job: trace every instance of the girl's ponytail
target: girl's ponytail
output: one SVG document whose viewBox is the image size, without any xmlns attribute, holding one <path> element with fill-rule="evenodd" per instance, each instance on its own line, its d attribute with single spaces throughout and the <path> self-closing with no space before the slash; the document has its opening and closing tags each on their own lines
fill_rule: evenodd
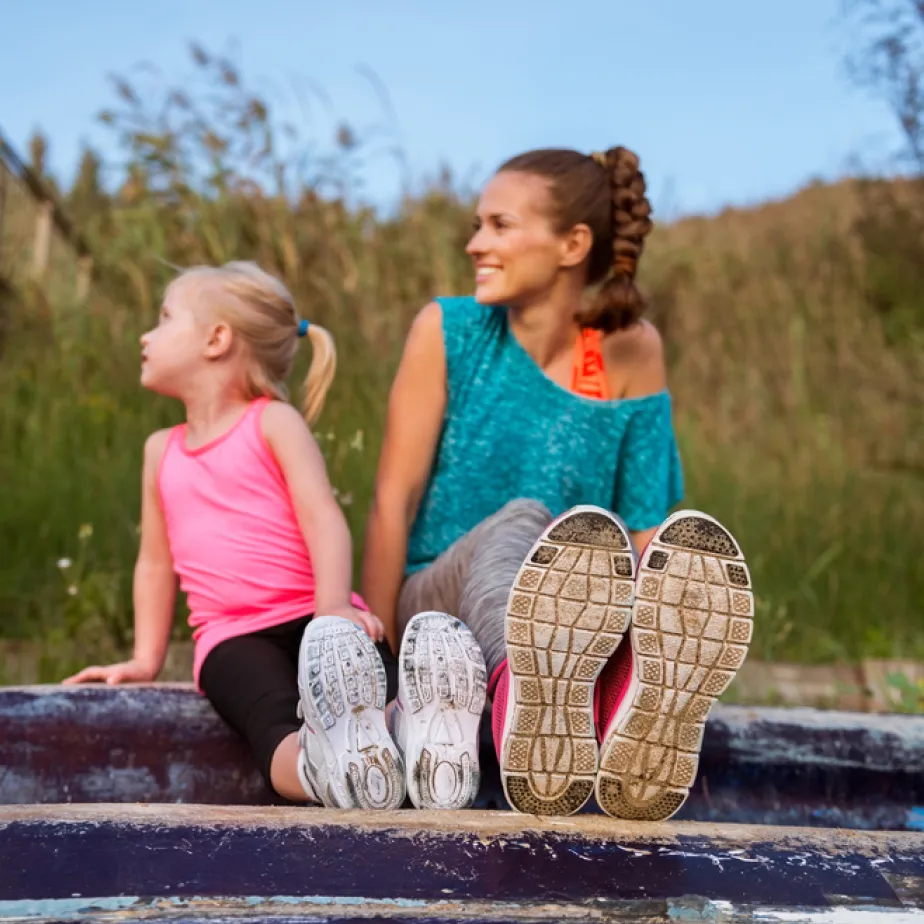
<svg viewBox="0 0 924 924">
<path fill-rule="evenodd" d="M 315 324 L 309 324 L 306 333 L 311 343 L 312 351 L 312 358 L 303 387 L 302 412 L 309 425 L 313 425 L 320 415 L 326 398 L 334 378 L 337 363 L 336 348 L 332 335 L 324 328 Z M 303 320 L 302 325 L 307 324 Z"/>
<path fill-rule="evenodd" d="M 313 425 L 320 415 L 336 371 L 336 348 L 331 334 L 324 328 L 299 319 L 293 298 L 283 283 L 251 262 L 235 261 L 218 268 L 197 267 L 184 271 L 179 278 L 198 280 L 213 287 L 212 308 L 246 345 L 250 358 L 242 388 L 250 399 L 267 396 L 279 401 L 288 400 L 286 385 L 301 338 L 308 336 L 312 349 L 312 359 L 304 384 L 302 412 L 309 425 Z"/>
</svg>

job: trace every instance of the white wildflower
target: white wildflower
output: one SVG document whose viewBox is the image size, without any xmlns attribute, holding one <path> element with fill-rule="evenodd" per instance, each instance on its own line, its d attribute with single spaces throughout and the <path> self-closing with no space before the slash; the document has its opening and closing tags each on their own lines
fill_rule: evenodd
<svg viewBox="0 0 924 924">
<path fill-rule="evenodd" d="M 66 570 L 71 566 L 72 562 L 70 558 L 62 557 L 57 562 L 57 567 L 61 570 Z"/>
</svg>

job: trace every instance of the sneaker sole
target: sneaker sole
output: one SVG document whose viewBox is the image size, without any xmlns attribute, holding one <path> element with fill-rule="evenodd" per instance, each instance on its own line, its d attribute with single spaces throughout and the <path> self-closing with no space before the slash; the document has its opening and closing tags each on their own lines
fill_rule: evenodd
<svg viewBox="0 0 924 924">
<path fill-rule="evenodd" d="M 408 624 L 401 646 L 399 673 L 399 696 L 404 708 L 406 739 L 405 759 L 407 791 L 413 804 L 420 809 L 462 809 L 471 806 L 477 795 L 480 783 L 479 732 L 486 696 L 487 675 L 482 652 L 470 630 L 459 620 L 445 613 L 430 612 L 416 615 Z"/>
<path fill-rule="evenodd" d="M 633 608 L 631 638 L 635 663 L 633 682 L 604 740 L 596 790 L 598 804 L 607 814 L 626 820 L 665 821 L 682 807 L 695 780 L 706 719 L 715 701 L 729 686 L 744 661 L 752 638 L 754 603 L 749 573 L 737 541 L 715 520 L 697 511 L 676 512 L 659 528 L 641 559 Z"/>
<path fill-rule="evenodd" d="M 387 730 L 384 713 L 386 694 L 386 678 L 379 654 L 364 631 L 348 620 L 337 617 L 320 617 L 312 620 L 302 639 L 299 660 L 299 690 L 303 713 L 320 743 L 329 779 L 328 792 L 320 794 L 327 807 L 375 809 L 399 809 L 405 798 L 403 765 L 398 751 Z"/>
<path fill-rule="evenodd" d="M 617 518 L 595 507 L 576 507 L 550 525 L 531 549 L 519 571 L 509 597 L 505 628 L 510 678 L 501 753 L 501 774 L 507 802 L 519 812 L 540 815 L 569 815 L 579 811 L 592 795 L 598 762 L 598 748 L 594 726 L 593 693 L 597 677 L 618 646 L 629 624 L 634 586 L 635 561 L 629 536 Z"/>
</svg>

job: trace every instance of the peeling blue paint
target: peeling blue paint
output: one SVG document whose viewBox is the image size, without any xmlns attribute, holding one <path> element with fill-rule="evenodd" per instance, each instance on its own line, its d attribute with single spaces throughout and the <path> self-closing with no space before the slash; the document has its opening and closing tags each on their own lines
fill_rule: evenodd
<svg viewBox="0 0 924 924">
<path fill-rule="evenodd" d="M 0 918 L 51 920 L 55 921 L 92 919 L 101 914 L 136 913 L 173 915 L 186 910 L 203 922 L 213 918 L 253 921 L 244 911 L 283 907 L 297 909 L 298 918 L 278 918 L 287 922 L 301 918 L 313 908 L 376 908 L 376 920 L 405 919 L 404 912 L 414 909 L 414 920 L 425 924 L 429 921 L 488 921 L 497 916 L 515 914 L 519 919 L 527 907 L 514 903 L 492 903 L 491 910 L 439 901 L 389 900 L 342 896 L 202 896 L 143 898 L 136 896 L 115 896 L 86 899 L 61 899 L 41 901 L 0 902 Z M 881 907 L 834 906 L 825 908 L 760 906 L 691 897 L 667 901 L 660 913 L 645 915 L 645 920 L 660 920 L 668 924 L 718 924 L 735 921 L 789 922 L 796 924 L 920 924 L 924 919 L 924 909 L 907 907 Z M 539 908 L 533 906 L 530 920 L 562 921 L 584 919 L 590 908 L 583 906 L 549 904 Z M 617 911 L 619 904 L 607 903 L 609 913 Z M 640 909 L 636 901 L 632 906 L 634 920 Z"/>
<path fill-rule="evenodd" d="M 35 917 L 70 917 L 85 914 L 117 911 L 129 909 L 141 900 L 138 896 L 115 896 L 113 897 L 87 898 L 45 899 L 10 901 L 0 901 L 0 918 Z"/>
<path fill-rule="evenodd" d="M 435 903 L 425 900 L 397 898 L 370 898 L 358 896 L 329 896 L 319 895 L 297 896 L 278 895 L 264 896 L 166 896 L 154 898 L 142 898 L 138 896 L 82 897 L 77 898 L 0 901 L 0 919 L 13 918 L 52 918 L 75 917 L 106 912 L 130 911 L 155 905 L 160 909 L 174 908 L 181 909 L 198 905 L 219 906 L 226 910 L 241 906 L 253 907 L 264 906 L 341 907 L 366 907 L 375 906 L 400 909 L 424 909 Z"/>
</svg>

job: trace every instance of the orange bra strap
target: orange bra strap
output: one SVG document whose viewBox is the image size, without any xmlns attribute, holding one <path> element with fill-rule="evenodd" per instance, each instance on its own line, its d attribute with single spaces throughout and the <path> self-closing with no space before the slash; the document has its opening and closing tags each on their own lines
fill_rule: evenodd
<svg viewBox="0 0 924 924">
<path fill-rule="evenodd" d="M 578 335 L 575 345 L 574 362 L 572 378 L 572 391 L 585 397 L 607 400 L 610 398 L 609 387 L 605 374 L 601 344 L 602 340 L 600 331 L 592 329 L 585 329 Z"/>
</svg>

